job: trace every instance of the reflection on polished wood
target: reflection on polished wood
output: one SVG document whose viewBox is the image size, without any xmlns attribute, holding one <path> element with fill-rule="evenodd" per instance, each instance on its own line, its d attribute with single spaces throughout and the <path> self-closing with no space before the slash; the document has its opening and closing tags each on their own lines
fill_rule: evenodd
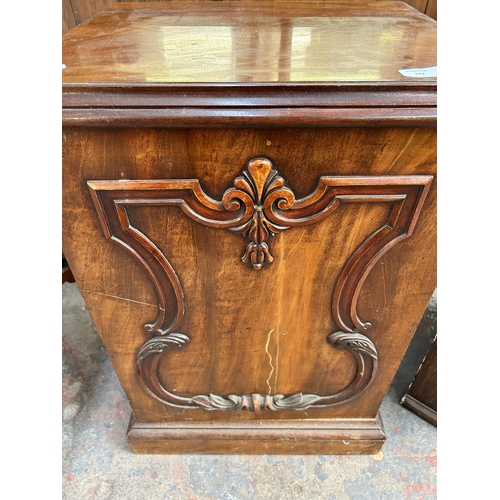
<svg viewBox="0 0 500 500">
<path fill-rule="evenodd" d="M 114 4 L 63 37 L 64 65 L 63 82 L 319 82 L 395 82 L 408 80 L 397 71 L 404 68 L 436 66 L 436 30 L 429 18 L 401 2 L 378 2 L 309 4 L 297 2 L 289 4 L 261 2 L 158 3 L 154 4 L 128 3 Z"/>
</svg>

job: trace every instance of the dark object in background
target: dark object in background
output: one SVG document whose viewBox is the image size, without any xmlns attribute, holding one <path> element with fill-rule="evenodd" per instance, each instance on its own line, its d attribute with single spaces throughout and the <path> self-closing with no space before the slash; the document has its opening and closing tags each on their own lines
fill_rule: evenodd
<svg viewBox="0 0 500 500">
<path fill-rule="evenodd" d="M 62 260 L 62 283 L 63 285 L 65 282 L 74 283 L 75 279 L 69 266 L 66 260 L 63 255 Z"/>
<path fill-rule="evenodd" d="M 414 379 L 407 392 L 403 397 L 401 404 L 412 411 L 419 416 L 437 427 L 437 337 L 436 337 Z"/>
</svg>

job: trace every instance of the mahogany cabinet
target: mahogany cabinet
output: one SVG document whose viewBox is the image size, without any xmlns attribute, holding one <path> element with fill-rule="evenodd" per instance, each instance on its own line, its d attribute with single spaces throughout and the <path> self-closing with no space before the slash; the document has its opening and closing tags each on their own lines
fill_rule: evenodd
<svg viewBox="0 0 500 500">
<path fill-rule="evenodd" d="M 63 36 L 63 250 L 133 410 L 127 439 L 136 453 L 374 454 L 386 440 L 379 408 L 435 287 L 436 177 L 436 78 L 417 71 L 415 77 L 405 76 L 398 70 L 436 66 L 436 22 L 399 1 L 302 3 L 230 2 L 115 3 Z"/>
</svg>

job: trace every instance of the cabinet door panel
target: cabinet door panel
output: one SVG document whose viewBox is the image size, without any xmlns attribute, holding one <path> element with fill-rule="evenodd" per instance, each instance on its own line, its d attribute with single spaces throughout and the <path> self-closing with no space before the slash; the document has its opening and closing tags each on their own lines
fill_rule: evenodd
<svg viewBox="0 0 500 500">
<path fill-rule="evenodd" d="M 428 129 L 167 130 L 163 129 L 66 130 L 65 135 L 65 252 L 139 421 L 148 422 L 187 417 L 199 421 L 223 418 L 246 420 L 281 418 L 374 416 L 435 285 L 434 228 L 435 179 L 434 175 L 435 131 Z M 249 213 L 261 205 L 266 220 L 254 224 L 275 234 L 260 238 L 236 225 L 225 227 L 236 212 L 219 206 L 226 197 L 229 201 L 242 186 L 238 178 L 244 178 L 258 190 L 250 194 Z M 272 179 L 252 176 L 246 161 L 263 156 L 277 172 Z M 294 195 L 294 207 L 272 212 L 265 202 L 281 189 Z M 272 261 L 264 255 L 262 270 L 240 258 L 265 244 Z M 125 201 L 105 201 L 121 191 L 126 193 Z M 101 212 L 91 193 L 107 207 Z M 358 341 L 357 349 L 338 344 Z M 106 239 L 106 225 L 110 223 L 112 239 Z M 204 193 L 192 197 L 192 185 Z M 282 184 L 271 186 L 280 177 Z"/>
</svg>

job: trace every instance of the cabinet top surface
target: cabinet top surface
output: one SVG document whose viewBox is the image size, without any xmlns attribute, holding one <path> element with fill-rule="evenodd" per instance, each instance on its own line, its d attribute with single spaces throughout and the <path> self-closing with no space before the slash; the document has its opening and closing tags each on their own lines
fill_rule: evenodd
<svg viewBox="0 0 500 500">
<path fill-rule="evenodd" d="M 113 4 L 63 36 L 63 84 L 247 84 L 266 84 L 385 83 L 409 84 L 436 82 L 436 77 L 413 78 L 402 76 L 400 69 L 436 67 L 436 22 L 402 2 L 388 1 L 349 2 L 344 0 L 339 2 L 306 3 L 302 2 L 211 2 L 123 3 Z"/>
</svg>

